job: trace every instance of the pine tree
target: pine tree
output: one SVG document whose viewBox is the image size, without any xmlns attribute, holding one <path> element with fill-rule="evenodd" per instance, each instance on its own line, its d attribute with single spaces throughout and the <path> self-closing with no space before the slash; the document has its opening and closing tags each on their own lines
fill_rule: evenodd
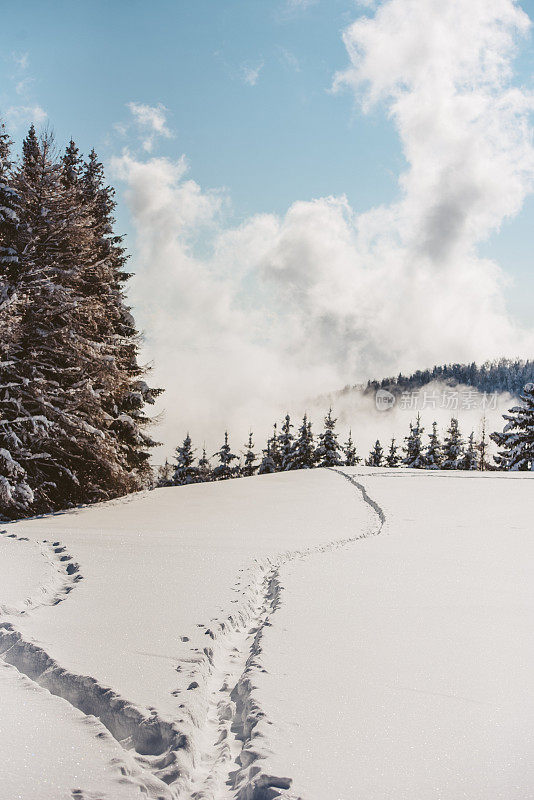
<svg viewBox="0 0 534 800">
<path fill-rule="evenodd" d="M 188 432 L 182 446 L 176 447 L 176 462 L 174 466 L 174 471 L 172 480 L 173 484 L 179 486 L 194 483 L 198 481 L 198 467 L 194 466 L 195 457 L 194 455 L 195 451 L 192 447 L 192 441 Z"/>
<path fill-rule="evenodd" d="M 383 450 L 379 440 L 377 439 L 374 447 L 371 451 L 367 460 L 366 461 L 366 465 L 372 467 L 379 467 L 383 466 Z"/>
<path fill-rule="evenodd" d="M 19 198 L 12 184 L 11 142 L 3 124 L 0 124 L 0 518 L 22 515 L 33 503 L 34 497 L 22 459 L 24 452 L 21 441 L 10 424 L 7 409 L 11 403 L 13 388 L 19 381 L 16 361 L 12 358 L 16 352 L 18 332 L 22 310 L 22 297 L 17 293 L 20 264 L 18 248 L 19 240 Z M 13 404 L 11 414 L 17 414 Z"/>
<path fill-rule="evenodd" d="M 204 445 L 202 456 L 199 460 L 198 465 L 198 482 L 209 482 L 213 480 L 212 471 L 211 465 L 209 459 L 207 458 L 205 446 Z"/>
<path fill-rule="evenodd" d="M 315 462 L 314 455 L 315 450 L 311 425 L 305 413 L 302 422 L 298 430 L 298 434 L 294 444 L 293 469 L 309 469 L 313 467 Z"/>
<path fill-rule="evenodd" d="M 258 467 L 255 463 L 257 460 L 257 456 L 254 450 L 253 435 L 250 431 L 248 440 L 245 446 L 246 450 L 244 452 L 244 465 L 242 471 L 242 476 L 250 476 L 254 475 Z"/>
<path fill-rule="evenodd" d="M 534 383 L 530 383 L 525 386 L 520 398 L 521 405 L 515 406 L 510 409 L 508 414 L 502 415 L 506 422 L 502 432 L 493 432 L 490 438 L 498 445 L 499 452 L 495 459 L 496 464 L 503 469 L 518 471 L 534 470 Z"/>
<path fill-rule="evenodd" d="M 281 471 L 287 471 L 293 469 L 294 453 L 294 438 L 291 429 L 293 426 L 290 421 L 290 415 L 286 414 L 278 440 L 280 449 Z"/>
<path fill-rule="evenodd" d="M 332 417 L 332 408 L 330 408 L 328 413 L 324 420 L 324 432 L 319 435 L 319 444 L 316 450 L 316 460 L 319 467 L 330 467 L 342 465 L 343 461 L 341 457 L 340 448 L 335 431 L 336 419 Z"/>
<path fill-rule="evenodd" d="M 443 452 L 443 459 L 441 468 L 449 470 L 460 469 L 462 460 L 464 456 L 464 443 L 459 428 L 458 419 L 452 418 L 444 441 Z"/>
<path fill-rule="evenodd" d="M 258 474 L 270 474 L 276 472 L 276 465 L 271 452 L 271 444 L 273 440 L 269 439 L 266 447 L 263 451 L 263 457 L 258 470 Z"/>
<path fill-rule="evenodd" d="M 404 449 L 405 455 L 403 462 L 408 468 L 421 468 L 425 466 L 422 448 L 422 437 L 424 429 L 421 425 L 421 419 L 419 413 L 415 425 L 410 424 L 410 433 L 405 439 L 406 444 Z"/>
<path fill-rule="evenodd" d="M 239 473 L 239 465 L 232 466 L 232 462 L 238 460 L 238 457 L 231 450 L 228 440 L 228 432 L 225 432 L 225 440 L 219 451 L 214 454 L 219 460 L 219 464 L 213 469 L 213 480 L 224 480 L 237 477 Z"/>
<path fill-rule="evenodd" d="M 269 442 L 270 455 L 275 467 L 276 473 L 282 469 L 282 457 L 278 432 L 277 423 L 274 423 L 273 430 L 273 434 Z"/>
<path fill-rule="evenodd" d="M 442 452 L 442 448 L 437 428 L 437 424 L 434 420 L 432 427 L 432 432 L 429 436 L 429 441 L 424 456 L 424 464 L 425 468 L 435 470 L 441 467 L 443 457 Z"/>
<path fill-rule="evenodd" d="M 489 446 L 486 429 L 486 418 L 485 415 L 482 419 L 481 427 L 480 438 L 477 448 L 479 454 L 478 465 L 479 471 L 485 471 L 493 468 L 487 460 L 487 454 Z"/>
<path fill-rule="evenodd" d="M 460 463 L 460 469 L 472 471 L 478 469 L 478 462 L 477 445 L 475 441 L 475 437 L 474 432 L 471 432 L 468 441 L 467 447 L 464 455 Z"/>
<path fill-rule="evenodd" d="M 120 356 L 125 340 L 110 328 L 111 305 L 103 306 L 102 296 L 107 296 L 109 273 L 101 263 L 97 281 L 90 277 L 95 263 L 95 222 L 81 186 L 82 165 L 75 144 L 71 142 L 63 159 L 57 162 L 53 138 L 48 134 L 39 140 L 32 125 L 23 145 L 23 159 L 11 180 L 18 202 L 17 250 L 18 262 L 10 277 L 12 302 L 8 336 L 2 336 L 0 367 L 1 416 L 0 449 L 5 450 L 0 475 L 4 478 L 0 514 L 9 518 L 48 511 L 115 496 L 140 488 L 151 476 L 147 450 L 153 443 L 141 430 L 134 417 L 116 405 L 117 387 L 135 388 L 124 374 Z M 142 405 L 159 392 L 142 386 L 131 402 Z M 15 489 L 22 482 L 28 488 Z M 116 305 L 123 301 L 116 295 Z"/>
<path fill-rule="evenodd" d="M 361 458 L 357 455 L 357 451 L 352 439 L 352 433 L 349 429 L 349 436 L 347 442 L 343 445 L 344 461 L 344 466 L 355 466 L 361 462 Z"/>
<path fill-rule="evenodd" d="M 174 472 L 172 464 L 166 459 L 165 463 L 158 468 L 157 479 L 156 485 L 159 487 L 167 487 L 173 485 L 172 477 Z"/>
<path fill-rule="evenodd" d="M 386 465 L 391 468 L 395 468 L 399 467 L 401 461 L 400 457 L 398 453 L 398 447 L 395 438 L 392 438 L 390 446 L 388 453 L 386 457 Z"/>
</svg>

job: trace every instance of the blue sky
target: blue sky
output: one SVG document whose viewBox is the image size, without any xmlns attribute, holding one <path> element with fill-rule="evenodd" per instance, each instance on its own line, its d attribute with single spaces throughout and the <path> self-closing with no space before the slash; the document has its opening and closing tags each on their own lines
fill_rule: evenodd
<svg viewBox="0 0 534 800">
<path fill-rule="evenodd" d="M 364 115 L 350 91 L 330 92 L 334 74 L 347 67 L 348 59 L 341 33 L 354 19 L 373 10 L 348 0 L 233 0 L 229 1 L 129 0 L 43 3 L 29 0 L 23 4 L 3 5 L 0 36 L 1 70 L 0 110 L 42 107 L 61 142 L 73 135 L 84 152 L 94 145 L 106 162 L 126 145 L 133 147 L 130 127 L 125 138 L 119 126 L 129 124 L 128 102 L 165 105 L 172 138 L 159 137 L 156 154 L 174 158 L 185 152 L 193 179 L 203 188 L 225 188 L 236 223 L 260 211 L 284 214 L 292 202 L 330 195 L 345 195 L 356 213 L 393 200 L 398 194 L 397 179 L 406 166 L 397 132 L 381 105 Z M 515 284 L 504 290 L 510 311 L 521 323 L 530 322 L 534 284 L 532 258 L 533 200 L 527 198 L 521 213 L 481 247 L 481 254 L 496 258 Z M 530 41 L 524 41 L 517 62 L 517 82 L 532 89 L 533 50 Z M 134 244 L 131 220 L 119 186 L 119 222 Z M 23 134 L 26 121 L 21 111 L 19 125 L 12 128 L 17 137 Z M 522 0 L 522 8 L 534 18 L 534 0 Z"/>
</svg>

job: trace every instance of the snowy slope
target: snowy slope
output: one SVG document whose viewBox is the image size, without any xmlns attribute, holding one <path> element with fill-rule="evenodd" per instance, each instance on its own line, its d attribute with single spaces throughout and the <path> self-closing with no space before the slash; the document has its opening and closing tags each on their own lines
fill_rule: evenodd
<svg viewBox="0 0 534 800">
<path fill-rule="evenodd" d="M 0 800 L 12 800 L 14 786 L 23 800 L 60 800 L 135 797 L 251 800 L 280 796 L 310 800 L 397 798 L 532 798 L 531 742 L 533 637 L 530 629 L 534 600 L 531 586 L 533 494 L 530 476 L 476 475 L 362 469 L 345 471 L 353 479 L 322 469 L 150 492 L 113 503 L 5 526 L 0 539 L 0 653 L 6 665 L 0 671 L 3 732 L 17 731 L 10 756 L 10 784 L 0 784 Z M 32 766 L 21 743 L 34 718 L 33 743 L 43 742 L 46 727 L 59 731 L 39 759 L 40 790 L 31 787 Z M 68 764 L 62 755 L 72 736 L 74 756 Z M 15 712 L 25 694 L 24 715 Z"/>
<path fill-rule="evenodd" d="M 271 735 L 276 755 L 266 759 L 272 774 L 287 774 L 294 778 L 290 795 L 308 800 L 384 800 L 436 799 L 524 800 L 534 797 L 534 766 L 532 761 L 534 706 L 534 580 L 534 484 L 531 476 L 452 473 L 345 469 L 358 484 L 363 484 L 384 515 L 384 526 L 377 514 L 377 536 L 281 569 L 285 599 L 262 639 L 262 671 L 254 673 L 255 696 L 276 730 Z"/>
</svg>

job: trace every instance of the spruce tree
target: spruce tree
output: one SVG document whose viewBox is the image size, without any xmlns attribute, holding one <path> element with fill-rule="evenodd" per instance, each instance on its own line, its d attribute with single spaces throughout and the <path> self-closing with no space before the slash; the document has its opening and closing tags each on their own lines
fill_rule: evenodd
<svg viewBox="0 0 534 800">
<path fill-rule="evenodd" d="M 379 440 L 377 439 L 373 449 L 371 451 L 367 460 L 366 461 L 366 465 L 372 467 L 379 467 L 383 466 L 383 450 Z"/>
<path fill-rule="evenodd" d="M 472 471 L 478 469 L 478 461 L 477 444 L 475 440 L 474 431 L 469 435 L 466 451 L 460 463 L 460 469 Z"/>
<path fill-rule="evenodd" d="M 218 465 L 213 470 L 213 480 L 224 480 L 237 477 L 239 473 L 239 465 L 232 466 L 232 462 L 238 460 L 238 457 L 231 450 L 228 440 L 228 432 L 225 432 L 225 440 L 219 451 L 218 451 L 213 455 L 219 459 Z"/>
<path fill-rule="evenodd" d="M 344 461 L 344 466 L 355 466 L 361 462 L 361 458 L 357 455 L 357 451 L 352 439 L 352 433 L 349 429 L 349 436 L 347 442 L 343 445 Z"/>
<path fill-rule="evenodd" d="M 424 456 L 424 464 L 425 468 L 435 470 L 441 467 L 443 457 L 442 452 L 442 448 L 437 428 L 437 424 L 434 420 L 432 427 L 432 432 L 429 436 L 429 441 Z"/>
<path fill-rule="evenodd" d="M 174 466 L 174 471 L 172 481 L 174 485 L 184 485 L 194 483 L 198 481 L 198 467 L 194 466 L 195 457 L 194 455 L 195 451 L 192 447 L 192 441 L 188 432 L 182 446 L 176 447 L 176 462 Z"/>
<path fill-rule="evenodd" d="M 10 417 L 17 416 L 16 399 L 12 400 L 13 389 L 19 382 L 16 357 L 18 333 L 23 306 L 23 298 L 18 288 L 20 268 L 19 247 L 19 197 L 13 186 L 12 175 L 11 147 L 12 143 L 2 122 L 0 125 L 0 518 L 24 515 L 35 499 L 22 461 L 27 452 L 10 422 Z"/>
<path fill-rule="evenodd" d="M 290 421 L 290 415 L 286 414 L 278 440 L 280 451 L 280 455 L 281 471 L 287 471 L 293 469 L 294 453 L 294 438 L 291 430 L 293 426 Z"/>
<path fill-rule="evenodd" d="M 139 409 L 159 391 L 135 386 L 120 360 L 125 338 L 110 327 L 112 318 L 111 305 L 102 303 L 109 293 L 110 271 L 95 252 L 95 221 L 81 185 L 82 163 L 73 141 L 62 159 L 58 162 L 52 137 L 48 134 L 38 139 L 33 125 L 23 143 L 23 159 L 11 179 L 18 206 L 17 244 L 18 262 L 10 277 L 11 297 L 17 298 L 10 311 L 9 335 L 2 338 L 0 375 L 1 415 L 0 448 L 9 451 L 8 467 L 0 467 L 0 475 L 5 478 L 8 468 L 12 473 L 3 483 L 0 514 L 8 518 L 50 511 L 80 503 L 113 497 L 141 487 L 151 477 L 147 449 L 155 443 L 143 433 L 136 417 L 117 405 L 116 397 L 130 395 L 128 402 Z M 29 489 L 14 490 L 23 479 Z M 116 307 L 122 303 L 121 296 L 115 295 Z"/>
<path fill-rule="evenodd" d="M 263 451 L 263 457 L 258 470 L 258 474 L 269 474 L 277 472 L 275 462 L 272 456 L 271 449 L 272 440 L 269 439 L 266 447 Z"/>
<path fill-rule="evenodd" d="M 488 441 L 486 427 L 486 418 L 485 415 L 482 419 L 480 438 L 477 448 L 479 455 L 478 461 L 479 465 L 478 467 L 480 471 L 485 471 L 493 468 L 487 460 L 487 456 L 489 444 Z"/>
<path fill-rule="evenodd" d="M 295 440 L 294 446 L 293 469 L 309 469 L 313 467 L 315 462 L 314 457 L 314 445 L 313 436 L 311 428 L 311 424 L 308 420 L 307 415 L 305 412 L 301 425 L 298 430 L 298 434 Z"/>
<path fill-rule="evenodd" d="M 464 443 L 459 428 L 458 419 L 452 418 L 444 441 L 443 450 L 443 460 L 440 468 L 450 470 L 461 469 L 461 463 L 464 456 Z"/>
<path fill-rule="evenodd" d="M 253 476 L 258 468 L 255 462 L 257 461 L 257 456 L 254 450 L 253 435 L 250 431 L 248 440 L 245 446 L 246 450 L 244 452 L 244 465 L 242 471 L 242 476 Z"/>
<path fill-rule="evenodd" d="M 205 447 L 203 447 L 202 457 L 199 459 L 198 466 L 198 482 L 209 482 L 213 480 L 211 464 L 207 456 Z"/>
<path fill-rule="evenodd" d="M 337 439 L 337 435 L 335 432 L 336 419 L 332 417 L 332 408 L 330 408 L 328 413 L 324 420 L 324 432 L 319 435 L 319 444 L 316 450 L 316 460 L 319 467 L 330 467 L 342 465 L 343 461 L 341 457 L 341 449 Z"/>
<path fill-rule="evenodd" d="M 172 481 L 174 470 L 172 464 L 166 459 L 163 465 L 159 466 L 157 476 L 157 487 L 167 487 L 173 485 L 173 479 Z"/>
<path fill-rule="evenodd" d="M 270 455 L 275 467 L 275 471 L 280 471 L 282 468 L 282 457 L 279 438 L 277 423 L 274 423 L 273 430 L 273 434 L 269 442 Z"/>
<path fill-rule="evenodd" d="M 404 449 L 405 455 L 403 462 L 408 468 L 421 468 L 425 466 L 422 448 L 422 436 L 424 429 L 421 425 L 421 419 L 418 413 L 415 426 L 410 423 L 410 433 L 405 439 L 406 444 Z"/>
<path fill-rule="evenodd" d="M 520 398 L 521 404 L 510 409 L 508 414 L 502 415 L 506 422 L 502 432 L 495 432 L 491 434 L 491 438 L 498 446 L 499 452 L 495 459 L 496 464 L 503 469 L 515 471 L 521 471 L 534 470 L 534 383 L 530 383 L 525 386 Z"/>
<path fill-rule="evenodd" d="M 395 438 L 392 438 L 390 446 L 388 453 L 386 457 L 386 465 L 391 468 L 395 468 L 399 467 L 401 461 L 400 457 L 398 453 L 398 447 Z"/>
</svg>

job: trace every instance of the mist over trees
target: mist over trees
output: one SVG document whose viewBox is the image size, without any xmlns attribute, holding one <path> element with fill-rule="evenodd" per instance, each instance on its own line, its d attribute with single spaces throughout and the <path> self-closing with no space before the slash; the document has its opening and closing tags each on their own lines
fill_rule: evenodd
<svg viewBox="0 0 534 800">
<path fill-rule="evenodd" d="M 150 421 L 144 410 L 162 390 L 150 388 L 144 379 L 146 370 L 138 363 L 139 336 L 122 288 L 130 275 L 123 270 L 127 259 L 121 236 L 114 234 L 114 190 L 106 184 L 103 167 L 93 150 L 85 160 L 72 139 L 61 155 L 50 132 L 38 137 L 33 125 L 24 140 L 20 159 L 13 160 L 11 140 L 2 124 L 0 128 L 0 517 L 7 519 L 39 514 L 118 496 L 145 486 L 151 477 L 149 454 L 155 443 L 146 431 Z"/>
</svg>

